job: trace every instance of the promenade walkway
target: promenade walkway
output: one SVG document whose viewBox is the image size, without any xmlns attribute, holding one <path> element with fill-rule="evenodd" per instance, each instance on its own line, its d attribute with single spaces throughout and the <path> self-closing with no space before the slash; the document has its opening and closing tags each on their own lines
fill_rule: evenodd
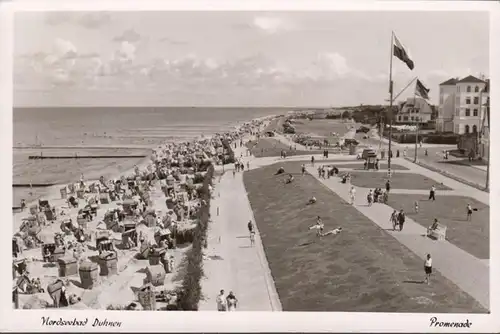
<svg viewBox="0 0 500 334">
<path fill-rule="evenodd" d="M 238 172 L 233 176 L 234 165 L 225 165 L 225 172 L 220 178 L 215 180 L 214 197 L 211 203 L 211 213 L 212 221 L 209 225 L 208 236 L 208 248 L 205 252 L 203 266 L 206 278 L 202 280 L 202 291 L 204 298 L 199 305 L 200 310 L 216 311 L 216 298 L 220 290 L 224 289 L 226 294 L 233 291 L 239 302 L 238 311 L 282 311 L 281 306 L 270 271 L 256 224 L 254 226 L 256 230 L 255 245 L 251 248 L 247 224 L 249 220 L 255 222 L 243 182 L 243 173 Z M 234 151 L 237 157 L 245 148 L 239 147 Z M 254 159 L 253 157 L 245 157 L 243 162 Z"/>
<path fill-rule="evenodd" d="M 489 309 L 489 266 L 488 261 L 484 261 L 477 258 L 446 241 L 436 241 L 426 237 L 426 229 L 408 217 L 403 232 L 392 231 L 392 225 L 389 219 L 393 209 L 385 204 L 375 204 L 370 207 L 366 205 L 366 195 L 368 188 L 355 187 L 358 194 L 354 207 L 373 222 L 386 231 L 413 252 L 424 260 L 427 253 L 432 254 L 435 268 L 459 287 L 474 298 L 485 307 Z M 310 166 L 306 170 L 312 175 L 347 202 L 349 201 L 349 184 L 342 184 L 338 178 L 318 179 L 316 168 Z M 465 194 L 487 204 L 489 203 L 488 194 L 449 179 L 443 181 L 456 190 L 450 191 L 449 195 Z M 412 164 L 412 171 L 397 171 L 400 173 L 417 172 L 425 176 L 431 177 L 441 182 L 437 177 L 441 175 Z M 414 191 L 406 191 L 402 189 L 391 189 L 391 192 L 414 194 Z M 403 165 L 412 163 L 396 161 L 397 163 Z M 439 196 L 446 196 L 447 192 L 443 191 Z M 419 168 L 422 170 L 414 170 Z"/>
</svg>

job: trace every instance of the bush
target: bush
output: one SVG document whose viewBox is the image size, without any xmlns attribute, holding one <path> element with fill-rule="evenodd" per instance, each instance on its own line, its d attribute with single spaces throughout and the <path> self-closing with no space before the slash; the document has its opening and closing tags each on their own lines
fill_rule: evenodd
<svg viewBox="0 0 500 334">
<path fill-rule="evenodd" d="M 224 151 L 228 153 L 224 156 L 222 160 L 223 165 L 224 164 L 228 164 L 235 163 L 236 161 L 233 149 L 232 150 L 231 144 L 228 139 L 223 139 L 222 142 L 223 148 L 224 146 Z"/>
<path fill-rule="evenodd" d="M 214 168 L 212 164 L 208 169 L 200 192 L 201 206 L 199 213 L 198 225 L 193 230 L 193 242 L 192 247 L 186 255 L 187 259 L 186 274 L 184 277 L 181 288 L 181 297 L 179 302 L 179 306 L 182 310 L 189 311 L 197 311 L 199 302 L 201 298 L 201 280 L 203 276 L 203 248 L 206 242 L 206 236 L 210 215 L 210 203 L 211 195 L 208 187 L 212 184 L 212 179 L 214 175 Z"/>
</svg>

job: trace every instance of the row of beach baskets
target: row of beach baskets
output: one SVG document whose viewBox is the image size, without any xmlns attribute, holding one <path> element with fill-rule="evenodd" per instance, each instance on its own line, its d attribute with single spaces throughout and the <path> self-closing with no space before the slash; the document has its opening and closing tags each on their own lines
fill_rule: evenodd
<svg viewBox="0 0 500 334">
<path fill-rule="evenodd" d="M 99 282 L 99 276 L 110 276 L 118 273 L 118 265 L 117 256 L 115 252 L 103 252 L 99 255 L 98 264 L 90 261 L 85 261 L 78 266 L 77 260 L 72 257 L 65 257 L 58 259 L 59 273 L 59 277 L 67 277 L 79 274 L 81 282 L 81 287 L 85 289 L 91 289 Z"/>
</svg>

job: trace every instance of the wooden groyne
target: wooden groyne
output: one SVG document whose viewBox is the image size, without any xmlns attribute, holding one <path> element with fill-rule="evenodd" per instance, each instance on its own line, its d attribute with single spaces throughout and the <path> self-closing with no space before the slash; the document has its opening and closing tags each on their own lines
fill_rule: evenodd
<svg viewBox="0 0 500 334">
<path fill-rule="evenodd" d="M 19 183 L 17 184 L 16 184 L 11 185 L 15 188 L 31 188 L 31 187 L 35 188 L 48 187 L 56 185 L 55 183 L 42 183 L 44 184 L 38 183 L 39 184 L 35 183 L 31 184 L 27 183 Z"/>
<path fill-rule="evenodd" d="M 48 146 L 26 145 L 18 145 L 13 147 L 13 149 L 24 149 L 29 150 L 38 149 L 36 150 L 45 149 L 73 149 L 71 150 L 80 149 L 123 149 L 146 150 L 151 150 L 151 146 L 131 145 L 92 145 L 88 146 L 84 145 L 52 145 Z"/>
<path fill-rule="evenodd" d="M 114 159 L 141 158 L 145 158 L 148 156 L 146 155 L 78 155 L 74 154 L 76 155 L 56 156 L 31 155 L 29 157 L 30 160 L 34 160 L 55 159 Z"/>
</svg>

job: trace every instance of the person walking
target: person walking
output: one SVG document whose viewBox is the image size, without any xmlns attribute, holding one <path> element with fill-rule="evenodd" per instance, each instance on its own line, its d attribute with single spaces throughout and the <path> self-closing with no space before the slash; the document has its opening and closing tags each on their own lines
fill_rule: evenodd
<svg viewBox="0 0 500 334">
<path fill-rule="evenodd" d="M 305 164 L 302 164 L 301 168 L 302 174 L 303 175 L 304 175 L 306 171 L 306 167 Z"/>
<path fill-rule="evenodd" d="M 398 215 L 399 230 L 402 231 L 403 229 L 403 228 L 405 221 L 405 214 L 403 210 L 404 209 L 401 209 Z"/>
<path fill-rule="evenodd" d="M 393 231 L 395 231 L 396 227 L 398 224 L 398 214 L 397 210 L 394 210 L 392 214 L 391 213 L 390 222 L 391 222 L 393 227 Z"/>
<path fill-rule="evenodd" d="M 251 246 L 254 246 L 255 240 L 255 232 L 253 224 L 251 220 L 250 219 L 247 225 L 249 232 Z"/>
<path fill-rule="evenodd" d="M 415 214 L 418 214 L 419 212 L 419 205 L 418 201 L 415 201 L 414 204 L 414 210 Z"/>
<path fill-rule="evenodd" d="M 350 204 L 353 205 L 354 205 L 355 199 L 356 189 L 352 185 L 350 189 L 349 192 Z"/>
<path fill-rule="evenodd" d="M 430 190 L 429 196 L 429 200 L 431 200 L 435 201 L 435 193 L 436 189 L 434 185 L 433 185 Z"/>
<path fill-rule="evenodd" d="M 233 292 L 231 290 L 226 299 L 226 300 L 228 308 L 227 310 L 230 311 L 236 311 L 236 309 L 238 301 Z"/>
<path fill-rule="evenodd" d="M 314 168 L 314 165 L 315 159 L 313 155 L 311 158 L 311 163 Z"/>
<path fill-rule="evenodd" d="M 387 180 L 385 186 L 387 194 L 388 193 L 390 192 L 391 184 L 390 185 L 390 180 Z"/>
<path fill-rule="evenodd" d="M 247 160 L 247 170 L 250 170 L 249 163 Z"/>
<path fill-rule="evenodd" d="M 222 312 L 227 311 L 227 302 L 226 298 L 224 294 L 224 290 L 220 290 L 220 294 L 217 296 L 216 300 L 217 306 L 217 310 Z"/>
<path fill-rule="evenodd" d="M 427 254 L 427 255 L 426 259 L 424 263 L 425 279 L 425 283 L 430 284 L 430 277 L 432 273 L 432 259 L 430 254 Z"/>
<path fill-rule="evenodd" d="M 373 200 L 373 193 L 371 189 L 370 189 L 368 194 L 367 197 L 368 206 L 372 206 Z"/>
<path fill-rule="evenodd" d="M 471 221 L 472 219 L 472 212 L 473 210 L 470 204 L 467 204 L 467 221 Z"/>
</svg>

